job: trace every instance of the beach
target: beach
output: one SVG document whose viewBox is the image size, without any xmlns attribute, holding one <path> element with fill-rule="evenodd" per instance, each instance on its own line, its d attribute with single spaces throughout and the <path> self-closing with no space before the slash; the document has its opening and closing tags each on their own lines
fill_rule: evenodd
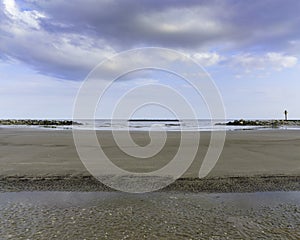
<svg viewBox="0 0 300 240">
<path fill-rule="evenodd" d="M 252 182 L 253 191 L 264 190 L 264 181 L 268 176 L 269 182 L 275 179 L 278 183 L 279 188 L 274 186 L 275 190 L 280 190 L 280 182 L 287 187 L 291 178 L 291 188 L 299 187 L 297 181 L 300 174 L 300 132 L 289 130 L 245 130 L 243 131 L 228 131 L 223 151 L 215 167 L 203 181 L 208 181 L 210 185 L 214 179 L 222 183 L 229 179 L 234 186 L 239 180 Z M 0 133 L 0 167 L 1 187 L 5 188 L 4 181 L 9 180 L 11 185 L 21 179 L 23 184 L 29 179 L 31 184 L 40 184 L 44 181 L 53 182 L 53 187 L 48 183 L 49 190 L 55 190 L 55 181 L 67 182 L 94 181 L 78 157 L 72 136 L 72 130 L 57 130 L 14 128 L 1 128 Z M 104 151 L 114 164 L 126 170 L 136 172 L 148 172 L 156 170 L 167 164 L 175 155 L 180 142 L 180 132 L 168 132 L 167 140 L 165 146 L 160 153 L 153 157 L 141 160 L 131 157 L 120 150 L 116 145 L 110 131 L 97 131 L 98 138 Z M 193 163 L 181 178 L 191 182 L 201 182 L 198 178 L 199 169 L 207 150 L 210 138 L 210 132 L 200 132 L 200 142 L 197 154 Z M 133 139 L 140 145 L 146 145 L 149 141 L 148 132 L 138 131 L 131 134 Z M 221 187 L 214 186 L 210 191 L 222 191 Z M 251 191 L 251 187 L 244 186 L 247 191 Z M 262 184 L 255 184 L 255 178 Z M 198 191 L 204 190 L 199 187 Z"/>
<path fill-rule="evenodd" d="M 224 148 L 219 160 L 208 176 L 202 179 L 198 179 L 198 172 L 210 141 L 210 132 L 202 132 L 198 152 L 194 161 L 186 173 L 172 184 L 156 192 L 140 194 L 122 193 L 108 187 L 96 180 L 85 168 L 78 156 L 74 144 L 71 130 L 56 130 L 21 128 L 0 128 L 0 222 L 1 239 L 258 239 L 299 239 L 300 225 L 300 132 L 296 130 L 250 130 L 228 131 Z M 157 156 L 142 161 L 124 154 L 117 148 L 110 131 L 97 131 L 98 138 L 104 151 L 116 165 L 133 172 L 153 171 L 167 164 L 175 154 L 179 143 L 180 132 L 168 132 L 166 145 Z M 130 134 L 136 143 L 143 146 L 149 142 L 148 132 L 135 131 Z"/>
</svg>

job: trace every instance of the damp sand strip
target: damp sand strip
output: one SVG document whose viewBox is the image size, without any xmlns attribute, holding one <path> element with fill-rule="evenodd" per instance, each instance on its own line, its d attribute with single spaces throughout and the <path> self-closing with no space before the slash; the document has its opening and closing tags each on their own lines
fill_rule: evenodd
<svg viewBox="0 0 300 240">
<path fill-rule="evenodd" d="M 188 178 L 182 178 L 177 180 L 173 183 L 165 188 L 158 191 L 166 192 L 211 192 L 209 193 L 217 192 L 221 193 L 230 192 L 247 192 L 270 191 L 300 191 L 300 176 L 255 176 L 253 177 L 237 177 L 215 178 L 198 179 Z M 85 191 L 83 192 L 100 191 L 111 192 L 115 190 L 103 184 L 91 176 L 73 177 L 40 177 L 30 178 L 17 176 L 19 177 L 4 177 L 0 178 L 0 192 L 36 191 Z M 125 178 L 121 178 L 122 182 Z"/>
</svg>

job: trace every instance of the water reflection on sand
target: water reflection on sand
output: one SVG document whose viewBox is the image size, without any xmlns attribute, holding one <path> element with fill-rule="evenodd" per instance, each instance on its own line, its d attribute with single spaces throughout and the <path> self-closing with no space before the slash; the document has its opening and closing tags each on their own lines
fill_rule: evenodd
<svg viewBox="0 0 300 240">
<path fill-rule="evenodd" d="M 271 192 L 249 193 L 218 193 L 214 194 L 196 193 L 165 192 L 142 194 L 130 194 L 114 192 L 21 192 L 13 193 L 0 193 L 0 231 L 3 239 L 50 239 L 54 238 L 63 239 L 161 239 L 237 239 L 300 239 L 300 192 Z"/>
</svg>

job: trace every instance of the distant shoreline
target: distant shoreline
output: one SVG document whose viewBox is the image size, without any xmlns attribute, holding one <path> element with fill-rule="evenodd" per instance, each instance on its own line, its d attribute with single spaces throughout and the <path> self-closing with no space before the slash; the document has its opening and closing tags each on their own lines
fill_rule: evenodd
<svg viewBox="0 0 300 240">
<path fill-rule="evenodd" d="M 300 125 L 300 120 L 296 119 L 284 120 L 278 119 L 258 120 L 237 119 L 221 123 L 216 123 L 216 125 L 239 126 L 260 126 L 281 125 Z M 61 120 L 53 119 L 0 119 L 0 125 L 57 125 L 81 125 L 80 120 L 76 122 L 71 119 L 65 119 Z M 128 119 L 127 121 L 125 118 L 124 121 L 133 122 L 181 122 L 185 120 L 212 121 L 217 121 L 219 120 L 203 119 Z M 123 119 L 90 119 L 93 121 L 96 120 L 105 121 L 103 120 L 112 121 L 122 121 Z M 83 119 L 83 121 L 87 119 Z"/>
<path fill-rule="evenodd" d="M 128 129 L 131 131 L 148 131 L 153 130 L 151 127 L 157 123 L 167 131 L 225 131 L 255 130 L 270 130 L 279 129 L 300 130 L 300 120 L 243 120 L 245 119 L 227 121 L 223 120 L 195 119 L 127 119 L 110 119 L 102 120 L 104 119 L 78 120 L 74 121 L 65 119 L 66 120 L 49 120 L 45 119 L 41 120 L 37 119 L 0 119 L 0 127 L 5 128 L 30 128 L 37 129 L 68 130 L 72 130 L 74 126 L 78 129 L 87 130 L 91 129 L 102 130 L 118 130 L 120 131 Z"/>
</svg>

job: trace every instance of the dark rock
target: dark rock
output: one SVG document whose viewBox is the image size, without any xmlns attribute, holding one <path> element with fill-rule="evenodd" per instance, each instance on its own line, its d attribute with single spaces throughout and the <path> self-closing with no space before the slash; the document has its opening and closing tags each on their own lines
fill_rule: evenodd
<svg viewBox="0 0 300 240">
<path fill-rule="evenodd" d="M 265 126 L 272 127 L 276 128 L 282 126 L 299 126 L 300 124 L 300 120 L 247 120 L 239 119 L 241 120 L 236 120 L 225 123 L 225 125 L 232 126 Z M 218 123 L 217 125 L 219 125 Z"/>
<path fill-rule="evenodd" d="M 0 125 L 30 125 L 43 126 L 64 126 L 77 125 L 81 125 L 81 123 L 75 122 L 71 120 L 37 120 L 23 119 L 17 120 L 11 119 L 7 119 L 5 120 L 0 120 Z"/>
</svg>

